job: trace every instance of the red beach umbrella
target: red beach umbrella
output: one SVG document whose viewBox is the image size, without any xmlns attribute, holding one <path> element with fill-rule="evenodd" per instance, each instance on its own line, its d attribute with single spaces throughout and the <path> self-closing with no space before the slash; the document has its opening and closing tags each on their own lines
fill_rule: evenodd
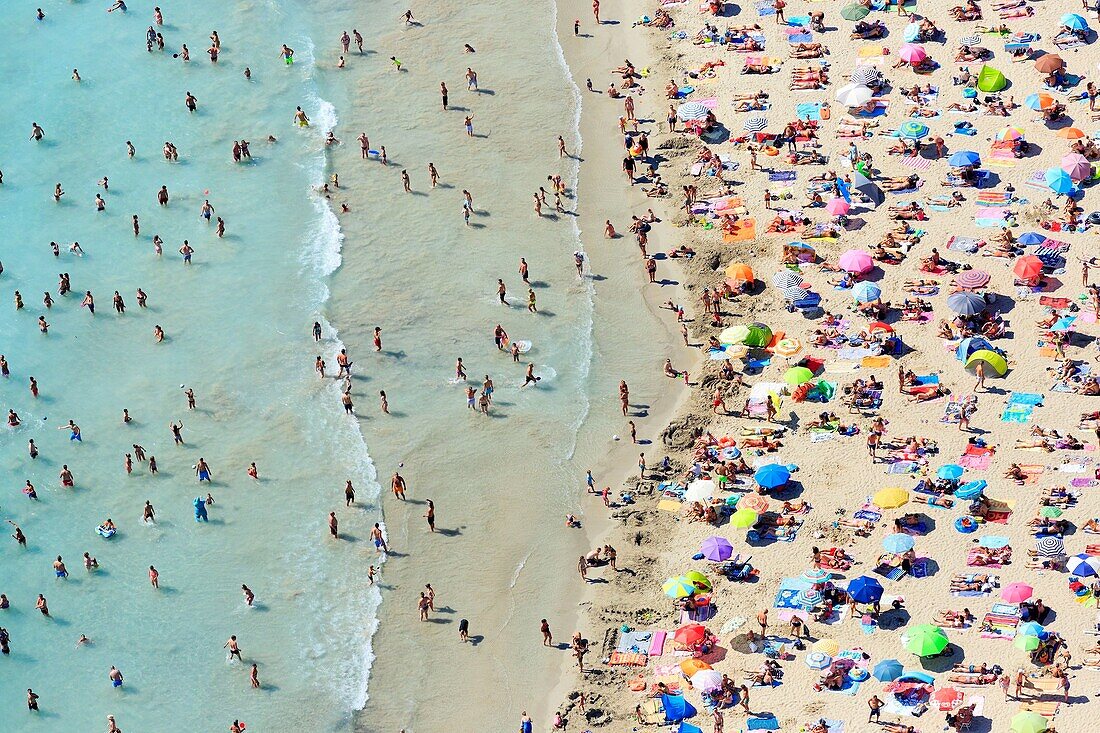
<svg viewBox="0 0 1100 733">
<path fill-rule="evenodd" d="M 1017 260 L 1013 267 L 1013 272 L 1017 278 L 1024 280 L 1031 280 L 1039 277 L 1042 272 L 1043 264 L 1039 258 L 1033 255 L 1029 255 L 1021 257 Z"/>
</svg>

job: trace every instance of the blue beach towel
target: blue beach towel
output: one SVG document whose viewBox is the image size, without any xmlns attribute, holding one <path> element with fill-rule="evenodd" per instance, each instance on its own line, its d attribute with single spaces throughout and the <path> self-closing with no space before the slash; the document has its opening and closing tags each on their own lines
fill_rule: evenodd
<svg viewBox="0 0 1100 733">
<path fill-rule="evenodd" d="M 796 114 L 798 119 L 806 121 L 821 121 L 821 116 L 820 112 L 821 108 L 821 103 L 812 102 L 810 103 L 801 103 L 796 106 Z"/>
<path fill-rule="evenodd" d="M 780 171 L 769 173 L 769 182 L 783 182 L 796 180 L 797 175 L 797 171 Z"/>
<path fill-rule="evenodd" d="M 755 718 L 747 718 L 746 725 L 747 730 L 779 730 L 780 726 L 777 719 L 773 716 L 769 717 Z"/>
</svg>

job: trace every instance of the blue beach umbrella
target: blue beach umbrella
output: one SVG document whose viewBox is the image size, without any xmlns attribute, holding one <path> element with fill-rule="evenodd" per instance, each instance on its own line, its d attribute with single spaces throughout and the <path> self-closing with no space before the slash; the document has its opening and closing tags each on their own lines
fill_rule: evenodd
<svg viewBox="0 0 1100 733">
<path fill-rule="evenodd" d="M 1056 193 L 1062 195 L 1066 195 L 1070 193 L 1074 190 L 1075 185 L 1069 173 L 1061 169 L 1056 167 L 1047 170 L 1044 175 L 1044 179 L 1047 186 Z"/>
<path fill-rule="evenodd" d="M 865 303 L 873 301 L 877 299 L 881 296 L 881 289 L 871 282 L 865 281 L 861 281 L 854 286 L 852 290 L 853 297 L 857 303 Z"/>
<path fill-rule="evenodd" d="M 1038 623 L 1033 621 L 1029 621 L 1018 624 L 1016 631 L 1017 635 L 1040 636 L 1046 633 L 1044 627 Z"/>
<path fill-rule="evenodd" d="M 987 307 L 983 297 L 974 293 L 968 292 L 958 292 L 952 294 L 947 297 L 947 305 L 955 313 L 968 317 L 974 316 L 984 311 Z"/>
<path fill-rule="evenodd" d="M 895 680 L 903 674 L 903 666 L 897 659 L 886 659 L 875 665 L 872 672 L 872 676 L 879 681 L 886 682 Z"/>
<path fill-rule="evenodd" d="M 904 138 L 913 139 L 919 139 L 925 136 L 929 133 L 929 129 L 927 125 L 916 121 L 907 121 L 900 126 L 899 131 L 899 136 Z"/>
<path fill-rule="evenodd" d="M 921 30 L 921 25 L 917 22 L 907 24 L 903 31 L 903 41 L 910 43 L 915 41 L 919 38 Z"/>
<path fill-rule="evenodd" d="M 1029 246 L 1042 244 L 1048 239 L 1045 235 L 1033 232 L 1027 232 L 1018 237 L 1017 242 L 1020 244 Z"/>
<path fill-rule="evenodd" d="M 900 533 L 895 533 L 885 537 L 883 541 L 883 547 L 888 552 L 898 554 L 906 552 L 913 549 L 915 542 L 912 536 Z"/>
<path fill-rule="evenodd" d="M 975 499 L 980 495 L 988 485 L 986 480 L 979 479 L 965 484 L 957 489 L 954 494 L 956 498 L 967 500 Z"/>
<path fill-rule="evenodd" d="M 1069 559 L 1067 565 L 1067 569 L 1070 574 L 1081 577 L 1088 577 L 1100 575 L 1100 557 L 1092 556 L 1085 553 L 1081 553 Z"/>
<path fill-rule="evenodd" d="M 703 733 L 702 729 L 696 726 L 686 722 L 681 722 L 680 726 L 677 731 L 677 733 Z"/>
<path fill-rule="evenodd" d="M 872 603 L 878 600 L 882 597 L 884 590 L 882 586 L 876 579 L 866 576 L 860 576 L 849 582 L 847 589 L 848 594 L 856 601 L 860 603 Z"/>
<path fill-rule="evenodd" d="M 941 479 L 952 480 L 958 480 L 964 474 L 964 468 L 956 464 L 946 464 L 937 470 L 937 477 Z"/>
<path fill-rule="evenodd" d="M 963 167 L 967 166 L 980 165 L 980 157 L 978 153 L 973 151 L 960 151 L 953 154 L 949 157 L 948 164 L 954 167 Z"/>
<path fill-rule="evenodd" d="M 754 480 L 759 486 L 769 489 L 782 486 L 788 482 L 790 478 L 790 471 L 784 466 L 780 464 L 768 464 L 758 469 L 754 475 Z"/>
<path fill-rule="evenodd" d="M 1067 13 L 1061 17 L 1060 24 L 1073 30 L 1084 30 L 1088 28 L 1087 20 L 1079 14 L 1071 13 Z"/>
</svg>

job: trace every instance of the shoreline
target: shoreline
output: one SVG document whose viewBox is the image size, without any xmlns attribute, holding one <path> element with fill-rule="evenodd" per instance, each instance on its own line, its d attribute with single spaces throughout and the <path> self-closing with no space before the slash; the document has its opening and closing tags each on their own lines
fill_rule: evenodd
<svg viewBox="0 0 1100 733">
<path fill-rule="evenodd" d="M 636 251 L 630 246 L 626 215 L 640 215 L 651 207 L 664 222 L 652 247 L 665 250 L 678 232 L 667 231 L 676 212 L 669 209 L 670 198 L 649 199 L 636 188 L 626 188 L 616 167 L 620 142 L 614 131 L 614 117 L 605 96 L 584 89 L 587 75 L 603 74 L 622 57 L 641 60 L 638 66 L 646 66 L 653 55 L 650 42 L 643 37 L 614 33 L 615 24 L 600 25 L 605 38 L 577 39 L 573 37 L 573 19 L 580 19 L 582 32 L 595 24 L 585 0 L 550 0 L 558 6 L 556 31 L 572 81 L 581 91 L 582 106 L 580 133 L 585 142 L 578 177 L 579 222 L 581 241 L 594 273 L 609 270 L 629 271 L 639 286 L 642 307 L 660 330 L 646 347 L 653 351 L 652 368 L 656 371 L 665 354 L 681 365 L 686 355 L 692 359 L 687 369 L 694 374 L 700 362 L 699 352 L 683 345 L 679 332 L 662 316 L 668 313 L 659 306 L 670 298 L 684 303 L 686 273 L 678 261 L 662 260 L 662 274 L 680 280 L 673 289 L 645 287 Z M 589 548 L 615 542 L 622 565 L 629 558 L 622 520 L 595 503 L 599 498 L 582 489 L 585 546 Z M 654 436 L 651 448 L 662 449 L 659 437 L 667 425 L 683 410 L 692 392 L 677 388 L 666 381 L 638 427 L 640 435 Z M 538 725 L 551 719 L 556 710 L 567 716 L 578 685 L 572 655 L 566 655 L 556 681 L 540 707 L 529 709 Z M 623 488 L 636 472 L 636 456 L 625 441 L 609 440 L 607 456 L 592 468 L 599 484 Z M 569 628 L 589 629 L 592 610 L 599 602 L 599 584 L 586 584 L 578 595 L 570 627 L 557 622 L 558 634 Z M 603 235 L 603 219 L 610 218 L 620 233 L 619 239 L 609 240 Z M 597 286 L 595 318 L 599 316 L 604 295 Z M 602 192 L 602 198 L 583 199 L 585 189 Z M 610 201 L 627 203 L 626 211 L 612 211 Z M 601 7 L 604 19 L 609 9 Z M 595 51 L 587 43 L 598 44 Z"/>
</svg>

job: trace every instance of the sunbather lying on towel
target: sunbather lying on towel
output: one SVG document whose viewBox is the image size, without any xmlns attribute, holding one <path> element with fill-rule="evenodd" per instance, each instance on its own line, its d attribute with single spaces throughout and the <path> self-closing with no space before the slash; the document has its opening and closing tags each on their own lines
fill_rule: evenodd
<svg viewBox="0 0 1100 733">
<path fill-rule="evenodd" d="M 883 37 L 886 31 L 885 25 L 879 21 L 871 23 L 864 21 L 857 21 L 849 38 L 854 39 L 873 39 Z"/>
<path fill-rule="evenodd" d="M 967 607 L 961 611 L 947 610 L 936 612 L 933 618 L 933 623 L 938 626 L 954 628 L 961 628 L 972 622 L 976 619 Z M 957 671 L 967 671 L 957 669 L 960 667 L 966 667 L 970 665 L 955 665 Z"/>
<path fill-rule="evenodd" d="M 950 581 L 950 591 L 977 591 L 985 593 L 991 593 L 996 583 L 996 576 L 991 576 L 987 574 L 974 574 L 960 575 L 956 574 Z"/>
<path fill-rule="evenodd" d="M 920 180 L 918 174 L 913 174 L 906 176 L 890 177 L 879 180 L 879 184 L 883 189 L 893 191 L 911 189 L 916 188 Z M 912 207 L 916 207 L 916 203 L 909 205 Z M 899 207 L 891 207 L 892 211 Z"/>
<path fill-rule="evenodd" d="M 1005 564 L 1011 561 L 1012 554 L 1012 550 L 1010 546 L 1006 546 L 1001 548 L 986 548 L 982 547 L 974 548 L 967 559 L 967 564 L 973 566 L 978 566 L 992 564 Z"/>
<path fill-rule="evenodd" d="M 982 11 L 976 0 L 966 0 L 965 5 L 952 7 L 949 12 L 954 19 L 958 21 L 974 21 L 982 19 Z"/>
<path fill-rule="evenodd" d="M 790 54 L 793 58 L 807 59 L 821 57 L 829 52 L 825 45 L 820 43 L 798 43 L 791 47 Z"/>
</svg>

